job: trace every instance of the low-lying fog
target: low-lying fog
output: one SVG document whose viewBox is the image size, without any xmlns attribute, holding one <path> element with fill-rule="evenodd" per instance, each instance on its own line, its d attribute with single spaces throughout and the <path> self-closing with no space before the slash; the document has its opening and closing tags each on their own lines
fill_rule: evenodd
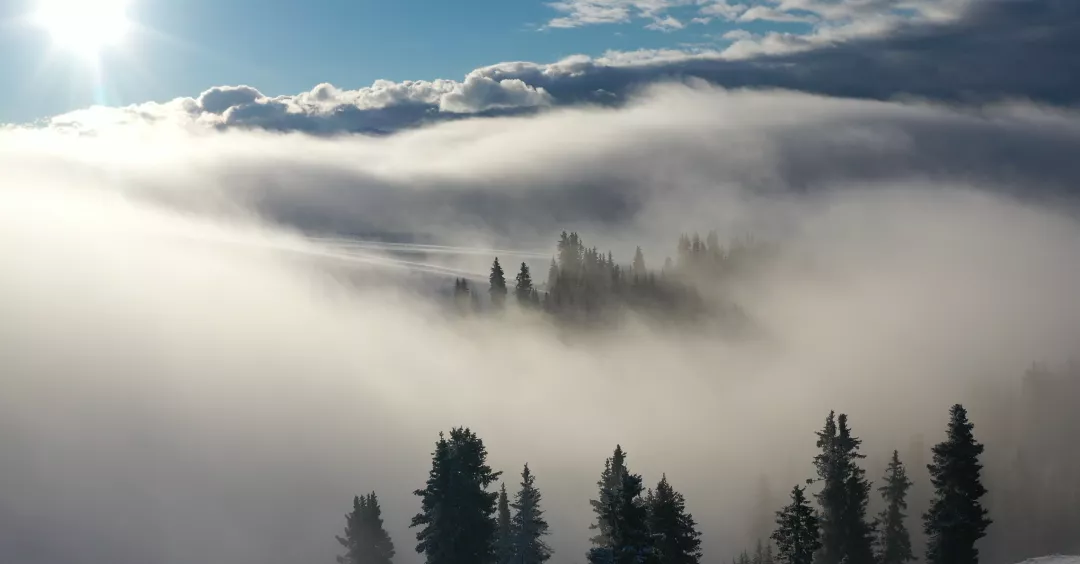
<svg viewBox="0 0 1080 564">
<path fill-rule="evenodd" d="M 420 562 L 409 527 L 438 432 L 460 424 L 476 429 L 513 492 L 522 463 L 529 462 L 543 493 L 557 562 L 583 562 L 598 474 L 617 442 L 629 452 L 629 467 L 654 485 L 664 471 L 702 527 L 707 562 L 724 562 L 752 544 L 762 474 L 778 497 L 811 474 L 815 432 L 830 408 L 849 413 L 874 480 L 884 471 L 884 457 L 922 433 L 928 444 L 940 439 L 951 403 L 970 401 L 977 434 L 999 415 L 978 402 L 987 391 L 1012 386 L 1032 361 L 1062 362 L 1076 351 L 1080 325 L 1080 231 L 1067 195 L 1080 177 L 1080 116 L 1018 104 L 978 110 L 823 98 L 782 92 L 727 92 L 695 84 L 654 88 L 626 109 L 566 109 L 531 117 L 450 123 L 380 139 L 122 128 L 83 137 L 13 129 L 0 132 L 0 485 L 0 561 L 22 564 L 191 563 L 270 564 L 332 562 L 353 494 L 376 489 L 402 563 Z M 402 282 L 417 272 L 485 275 L 495 250 L 530 263 L 541 280 L 561 230 L 573 230 L 626 264 L 639 244 L 653 269 L 673 255 L 680 232 L 719 230 L 722 239 L 750 233 L 781 245 L 780 264 L 738 291 L 738 303 L 765 329 L 763 338 L 731 343 L 708 331 L 675 331 L 640 323 L 569 340 L 540 316 L 511 311 L 504 316 L 463 319 L 446 313 L 433 290 Z M 376 250 L 345 251 L 304 235 L 348 238 L 381 234 L 478 251 L 421 255 L 409 266 Z"/>
</svg>

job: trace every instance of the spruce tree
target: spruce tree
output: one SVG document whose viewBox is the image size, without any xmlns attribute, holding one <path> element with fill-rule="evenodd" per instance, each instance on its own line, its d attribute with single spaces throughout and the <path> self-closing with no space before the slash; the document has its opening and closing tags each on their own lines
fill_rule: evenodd
<svg viewBox="0 0 1080 564">
<path fill-rule="evenodd" d="M 959 403 L 951 408 L 946 440 L 933 447 L 933 461 L 928 467 L 935 492 L 929 511 L 924 515 L 924 529 L 928 536 L 927 564 L 978 564 L 979 552 L 975 545 L 992 522 L 988 517 L 988 512 L 979 501 L 987 492 L 981 481 L 981 464 L 978 459 L 985 447 L 976 441 L 973 434 L 973 424 L 969 422 L 966 410 Z"/>
<path fill-rule="evenodd" d="M 636 249 L 632 264 L 631 270 L 632 276 L 636 279 L 641 279 L 646 276 L 647 272 L 645 261 L 641 247 L 639 245 Z"/>
<path fill-rule="evenodd" d="M 819 538 L 819 522 L 814 510 L 810 507 L 803 488 L 795 486 L 791 494 L 791 503 L 777 513 L 777 528 L 771 537 L 776 543 L 776 563 L 781 564 L 813 564 L 814 555 L 821 545 Z"/>
<path fill-rule="evenodd" d="M 648 527 L 648 508 L 642 496 L 643 488 L 641 476 L 629 473 L 623 470 L 621 484 L 615 488 L 614 495 L 608 497 L 600 507 L 602 521 L 607 523 L 608 533 L 608 542 L 592 549 L 586 554 L 590 564 L 658 564 L 657 556 Z"/>
<path fill-rule="evenodd" d="M 664 475 L 654 491 L 646 498 L 649 508 L 649 527 L 658 555 L 658 563 L 663 564 L 698 564 L 702 557 L 700 533 L 691 514 L 686 512 L 684 496 L 672 488 Z"/>
<path fill-rule="evenodd" d="M 499 494 L 497 508 L 497 537 L 496 544 L 497 560 L 498 564 L 508 564 L 512 561 L 514 542 L 514 536 L 512 528 L 510 508 L 508 496 L 506 490 L 505 484 L 502 484 Z"/>
<path fill-rule="evenodd" d="M 905 523 L 907 504 L 907 492 L 914 483 L 907 477 L 906 468 L 899 458 L 898 451 L 894 450 L 892 458 L 886 470 L 884 484 L 879 489 L 886 506 L 879 517 L 880 528 L 878 544 L 878 564 L 903 564 L 916 560 L 913 554 L 910 535 Z"/>
<path fill-rule="evenodd" d="M 821 509 L 821 551 L 815 564 L 843 564 L 870 564 L 874 564 L 873 545 L 873 526 L 867 522 L 866 513 L 871 484 L 865 479 L 865 471 L 857 465 L 857 460 L 865 457 L 857 452 L 861 441 L 852 436 L 847 424 L 847 416 L 841 413 L 837 419 L 835 412 L 830 412 L 822 431 L 818 432 L 818 446 L 822 452 L 814 458 L 819 478 L 823 485 L 817 496 Z"/>
<path fill-rule="evenodd" d="M 383 526 L 381 511 L 376 494 L 373 492 L 362 497 L 354 497 L 353 512 L 346 516 L 345 537 L 337 536 L 337 540 L 346 550 L 346 555 L 336 557 L 339 564 L 390 564 L 395 554 L 393 542 Z"/>
<path fill-rule="evenodd" d="M 525 262 L 522 262 L 519 272 L 516 278 L 515 294 L 518 304 L 523 307 L 528 307 L 534 305 L 534 297 L 535 293 L 529 267 Z"/>
<path fill-rule="evenodd" d="M 498 478 L 501 473 L 493 471 L 486 463 L 487 452 L 480 438 L 468 428 L 453 428 L 448 438 L 441 433 L 432 456 L 432 467 L 425 487 L 414 492 L 421 500 L 421 512 L 412 519 L 411 527 L 418 527 L 416 551 L 424 555 L 426 564 L 490 564 L 495 561 L 495 540 L 497 531 L 496 508 L 498 493 L 486 491 Z"/>
<path fill-rule="evenodd" d="M 589 529 L 597 532 L 590 540 L 595 546 L 605 546 L 611 543 L 610 532 L 611 525 L 608 521 L 608 506 L 619 494 L 619 489 L 621 488 L 623 475 L 626 474 L 625 453 L 618 444 L 612 456 L 606 459 L 604 469 L 597 484 L 599 489 L 598 499 L 589 501 L 596 516 L 596 521 Z"/>
<path fill-rule="evenodd" d="M 489 278 L 489 292 L 491 297 L 492 305 L 497 309 L 502 308 L 505 304 L 507 293 L 507 286 L 504 273 L 497 257 L 493 261 Z"/>
<path fill-rule="evenodd" d="M 535 478 L 526 463 L 522 472 L 520 488 L 515 497 L 515 502 L 511 505 L 515 511 L 512 521 L 513 540 L 513 564 L 541 564 L 551 558 L 552 551 L 544 539 L 549 533 L 549 526 L 543 516 L 543 511 L 540 506 L 541 495 L 535 484 Z"/>
<path fill-rule="evenodd" d="M 366 502 L 366 497 L 362 500 L 359 496 L 354 496 L 352 512 L 346 515 L 346 526 L 344 530 L 344 536 L 337 536 L 336 540 L 345 548 L 345 554 L 336 557 L 338 564 L 361 564 L 364 555 L 363 546 L 364 526 L 363 519 Z"/>
</svg>

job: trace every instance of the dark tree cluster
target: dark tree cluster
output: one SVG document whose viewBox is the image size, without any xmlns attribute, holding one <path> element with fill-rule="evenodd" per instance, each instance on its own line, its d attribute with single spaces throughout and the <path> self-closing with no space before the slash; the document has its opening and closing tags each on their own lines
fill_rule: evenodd
<svg viewBox="0 0 1080 564">
<path fill-rule="evenodd" d="M 376 494 L 373 492 L 361 497 L 354 497 L 352 512 L 346 515 L 346 526 L 343 536 L 338 536 L 337 541 L 344 547 L 345 553 L 337 558 L 338 564 L 390 564 L 395 554 L 395 550 L 392 540 L 384 528 L 380 508 Z"/>
<path fill-rule="evenodd" d="M 817 507 L 812 506 L 805 487 L 795 486 L 791 492 L 790 503 L 776 513 L 776 527 L 770 537 L 776 549 L 762 550 L 760 543 L 752 558 L 745 552 L 736 560 L 737 564 L 762 564 L 767 561 L 779 564 L 904 564 L 916 560 L 907 523 L 907 494 L 913 483 L 900 459 L 898 451 L 894 451 L 879 489 L 885 509 L 875 518 L 868 517 L 867 510 L 871 485 L 858 461 L 865 457 L 859 451 L 861 441 L 853 435 L 846 414 L 829 413 L 821 432 L 817 432 L 819 453 L 814 459 L 817 478 L 807 479 L 807 485 L 817 486 Z M 923 516 L 923 530 L 927 536 L 926 561 L 930 564 L 975 564 L 980 560 L 976 543 L 984 537 L 991 522 L 981 501 L 987 491 L 982 484 L 980 457 L 984 447 L 975 440 L 966 410 L 960 404 L 951 408 L 945 441 L 933 447 L 933 462 L 927 466 L 933 488 L 933 497 L 928 510 Z"/>
<path fill-rule="evenodd" d="M 876 520 L 866 514 L 871 485 L 859 463 L 861 442 L 852 432 L 845 414 L 830 413 L 817 437 L 816 477 L 792 488 L 789 502 L 775 513 L 774 528 L 767 541 L 760 540 L 753 552 L 743 552 L 733 564 L 904 564 L 915 560 L 906 520 L 907 494 L 913 483 L 895 450 L 878 489 L 885 507 Z M 433 451 L 428 479 L 414 494 L 420 498 L 421 511 L 412 518 L 411 527 L 416 528 L 416 551 L 424 556 L 426 564 L 544 564 L 554 553 L 546 541 L 549 531 L 536 478 L 528 464 L 523 467 L 516 492 L 511 498 L 504 483 L 494 488 L 503 473 L 490 468 L 484 443 L 471 429 L 459 427 L 440 435 Z M 703 558 L 701 534 L 684 498 L 663 475 L 655 488 L 646 490 L 642 476 L 629 470 L 626 452 L 619 445 L 605 461 L 597 485 L 597 497 L 589 501 L 595 516 L 586 560 L 591 564 L 700 564 Z M 927 465 L 934 493 L 922 525 L 928 539 L 926 557 L 927 564 L 975 564 L 980 560 L 976 545 L 991 523 L 980 500 L 987 492 L 981 480 L 983 446 L 975 440 L 966 409 L 956 404 L 951 410 L 945 440 L 932 448 L 933 462 Z M 375 493 L 353 499 L 353 512 L 347 515 L 345 534 L 336 538 L 345 549 L 338 564 L 390 564 L 395 548 L 384 528 Z M 811 486 L 818 488 L 816 494 L 807 494 Z"/>
<path fill-rule="evenodd" d="M 702 557 L 700 533 L 692 516 L 687 510 L 684 496 L 672 488 L 665 474 L 657 485 L 656 489 L 645 492 L 642 477 L 629 471 L 626 464 L 626 452 L 618 445 L 612 456 L 606 460 L 598 485 L 598 498 L 590 501 L 597 519 L 590 528 L 597 533 L 590 539 L 593 545 L 586 555 L 589 564 L 698 564 Z"/>
<path fill-rule="evenodd" d="M 656 317 L 687 319 L 709 312 L 733 322 L 742 321 L 742 312 L 718 290 L 735 277 L 750 274 L 756 266 L 765 264 L 773 251 L 770 246 L 748 238 L 736 240 L 727 247 L 721 245 L 714 231 L 703 241 L 699 235 L 682 236 L 677 247 L 677 260 L 666 259 L 661 270 L 649 270 L 642 248 L 638 247 L 630 264 L 619 264 L 610 251 L 603 253 L 596 248 L 587 246 L 578 234 L 562 232 L 544 281 L 535 280 L 528 264 L 522 263 L 514 280 L 513 299 L 522 308 L 540 310 L 562 321 L 581 323 L 613 321 L 621 312 L 632 311 Z M 488 302 L 492 310 L 498 311 L 506 307 L 510 290 L 507 275 L 497 257 L 492 264 L 488 280 Z M 454 293 L 459 312 L 475 312 L 481 309 L 479 295 L 466 279 L 456 279 Z"/>
</svg>

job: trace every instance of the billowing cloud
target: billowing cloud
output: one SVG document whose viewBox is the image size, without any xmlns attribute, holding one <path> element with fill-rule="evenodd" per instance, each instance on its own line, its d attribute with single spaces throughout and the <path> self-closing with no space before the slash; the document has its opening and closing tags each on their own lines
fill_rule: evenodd
<svg viewBox="0 0 1080 564">
<path fill-rule="evenodd" d="M 760 513 L 751 492 L 763 473 L 777 495 L 810 475 L 814 431 L 829 408 L 848 412 L 876 477 L 887 454 L 922 434 L 928 444 L 940 436 L 948 403 L 969 400 L 978 435 L 990 444 L 988 470 L 1009 456 L 994 446 L 1001 420 L 977 392 L 1004 389 L 1033 360 L 1059 361 L 1073 354 L 1080 329 L 1080 229 L 1066 191 L 1080 180 L 1080 117 L 1070 111 L 1020 103 L 979 108 L 831 98 L 788 92 L 731 92 L 699 83 L 652 88 L 616 108 L 560 108 L 538 115 L 455 121 L 385 137 L 326 137 L 236 129 L 176 128 L 157 122 L 108 128 L 92 139 L 40 128 L 0 132 L 0 254 L 6 258 L 0 284 L 0 453 L 0 561 L 22 564 L 186 564 L 192 562 L 280 564 L 332 561 L 352 494 L 377 489 L 403 564 L 418 563 L 409 526 L 437 432 L 462 423 L 477 429 L 508 481 L 525 461 L 537 473 L 559 561 L 578 561 L 588 545 L 589 504 L 603 460 L 617 442 L 629 450 L 631 467 L 653 484 L 665 471 L 703 528 L 708 558 L 723 562 L 755 541 L 747 516 Z M 785 259 L 738 293 L 740 302 L 767 330 L 762 341 L 734 344 L 706 331 L 657 330 L 630 324 L 610 333 L 568 339 L 539 319 L 516 313 L 490 320 L 449 318 L 404 273 L 448 268 L 483 274 L 494 247 L 509 249 L 542 270 L 559 229 L 575 229 L 625 262 L 639 243 L 655 266 L 683 230 L 718 228 L 725 236 L 751 233 L 779 243 Z M 325 242 L 339 236 L 394 239 L 481 250 L 461 257 L 418 256 L 409 270 L 376 252 Z M 311 94 L 311 105 L 347 96 L 324 86 Z M 523 70 L 509 66 L 486 71 L 493 81 Z M 238 108 L 269 102 L 249 92 Z"/>
<path fill-rule="evenodd" d="M 348 132 L 387 133 L 425 124 L 474 116 L 494 116 L 530 113 L 554 106 L 581 104 L 619 105 L 640 89 L 657 82 L 699 79 L 730 88 L 781 88 L 837 96 L 882 99 L 910 96 L 946 101 L 982 102 L 1021 99 L 1064 105 L 1080 102 L 1080 34 L 1074 32 L 1080 17 L 1080 3 L 1064 0 L 987 0 L 970 4 L 961 17 L 906 25 L 889 16 L 861 18 L 858 23 L 836 27 L 826 25 L 809 35 L 776 32 L 759 35 L 741 30 L 724 34 L 728 47 L 612 52 L 596 58 L 576 56 L 554 63 L 507 62 L 476 69 L 461 81 L 449 80 L 392 82 L 378 81 L 366 88 L 347 90 L 324 84 L 299 95 L 270 97 L 248 86 L 212 88 L 197 98 L 182 98 L 163 104 L 148 103 L 124 108 L 95 108 L 74 112 L 52 119 L 53 126 L 89 132 L 117 124 L 171 122 L 189 127 L 248 128 L 328 134 Z"/>
</svg>

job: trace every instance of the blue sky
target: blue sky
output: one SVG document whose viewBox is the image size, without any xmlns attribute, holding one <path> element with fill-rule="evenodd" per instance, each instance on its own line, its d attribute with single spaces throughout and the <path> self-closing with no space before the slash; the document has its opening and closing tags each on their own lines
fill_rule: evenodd
<svg viewBox="0 0 1080 564">
<path fill-rule="evenodd" d="M 40 0 L 0 0 L 0 80 L 11 87 L 0 90 L 0 122 L 25 122 L 96 104 L 115 106 L 193 96 L 213 86 L 248 84 L 269 95 L 294 94 L 326 81 L 349 90 L 369 85 L 376 79 L 405 80 L 447 78 L 459 80 L 474 68 L 504 61 L 552 62 L 574 54 L 600 55 L 605 52 L 663 48 L 692 49 L 727 43 L 721 36 L 736 27 L 761 33 L 768 30 L 807 31 L 806 23 L 752 21 L 737 23 L 714 17 L 708 23 L 691 21 L 702 16 L 703 6 L 676 0 L 572 0 L 560 6 L 538 0 L 472 0 L 464 3 L 433 0 L 133 0 L 128 16 L 140 27 L 120 44 L 101 53 L 96 64 L 54 47 L 48 33 L 24 21 Z M 683 28 L 660 31 L 646 28 L 669 16 L 677 19 Z"/>
</svg>

